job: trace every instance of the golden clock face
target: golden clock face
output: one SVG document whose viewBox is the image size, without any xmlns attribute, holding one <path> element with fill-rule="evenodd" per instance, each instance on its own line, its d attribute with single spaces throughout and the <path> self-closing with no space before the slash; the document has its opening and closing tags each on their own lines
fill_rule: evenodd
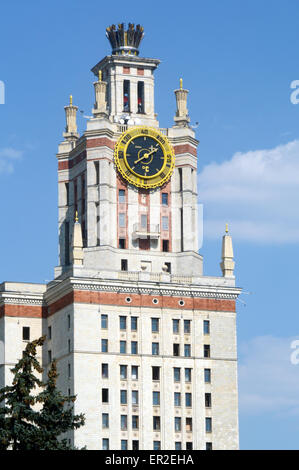
<svg viewBox="0 0 299 470">
<path fill-rule="evenodd" d="M 144 126 L 140 126 L 131 128 L 123 133 L 116 144 L 114 157 L 116 166 L 122 177 L 135 186 L 149 189 L 161 186 L 169 179 L 173 171 L 175 162 L 174 151 L 167 138 L 156 129 Z"/>
</svg>

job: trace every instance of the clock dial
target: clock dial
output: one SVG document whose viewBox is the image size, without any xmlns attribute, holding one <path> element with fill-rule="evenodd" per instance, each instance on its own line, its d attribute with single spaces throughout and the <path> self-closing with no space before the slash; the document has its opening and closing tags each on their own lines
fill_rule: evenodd
<svg viewBox="0 0 299 470">
<path fill-rule="evenodd" d="M 153 188 L 163 185 L 171 176 L 174 166 L 174 152 L 166 137 L 156 129 L 144 127 L 134 127 L 123 133 L 118 142 L 115 149 L 115 162 L 119 171 L 124 178 L 132 184 L 138 187 Z"/>
</svg>

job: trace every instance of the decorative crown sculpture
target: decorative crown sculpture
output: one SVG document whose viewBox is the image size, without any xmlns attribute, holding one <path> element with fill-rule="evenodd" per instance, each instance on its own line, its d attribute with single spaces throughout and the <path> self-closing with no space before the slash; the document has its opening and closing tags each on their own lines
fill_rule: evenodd
<svg viewBox="0 0 299 470">
<path fill-rule="evenodd" d="M 106 35 L 109 40 L 112 47 L 112 54 L 117 55 L 126 54 L 139 55 L 139 51 L 138 49 L 141 41 L 144 35 L 144 28 L 140 25 L 135 25 L 131 23 L 128 24 L 128 29 L 125 28 L 125 23 L 118 24 L 118 30 L 114 24 L 106 28 Z"/>
</svg>

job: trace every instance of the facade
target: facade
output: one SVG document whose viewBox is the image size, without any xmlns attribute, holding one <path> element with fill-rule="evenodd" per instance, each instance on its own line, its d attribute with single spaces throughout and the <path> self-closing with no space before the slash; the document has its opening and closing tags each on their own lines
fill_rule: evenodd
<svg viewBox="0 0 299 470">
<path fill-rule="evenodd" d="M 112 46 L 112 52 L 93 67 L 95 96 L 93 114 L 82 137 L 78 135 L 76 121 L 77 108 L 71 100 L 66 108 L 66 128 L 58 150 L 59 264 L 55 269 L 54 280 L 44 285 L 5 282 L 0 285 L 0 340 L 4 342 L 4 359 L 0 365 L 0 388 L 11 381 L 10 368 L 16 363 L 28 341 L 47 334 L 47 339 L 40 356 L 46 371 L 52 358 L 57 358 L 59 375 L 58 384 L 64 393 L 76 394 L 75 413 L 85 412 L 86 425 L 67 436 L 75 446 L 91 449 L 238 449 L 238 412 L 236 326 L 236 300 L 241 290 L 235 286 L 232 240 L 227 230 L 222 242 L 221 277 L 203 276 L 203 258 L 198 252 L 198 233 L 201 228 L 198 218 L 197 171 L 197 141 L 190 125 L 187 107 L 188 90 L 184 90 L 182 80 L 175 94 L 177 108 L 173 128 L 161 129 L 154 108 L 154 73 L 160 60 L 138 56 L 143 33 L 142 27 L 118 25 L 107 28 L 107 36 Z"/>
</svg>

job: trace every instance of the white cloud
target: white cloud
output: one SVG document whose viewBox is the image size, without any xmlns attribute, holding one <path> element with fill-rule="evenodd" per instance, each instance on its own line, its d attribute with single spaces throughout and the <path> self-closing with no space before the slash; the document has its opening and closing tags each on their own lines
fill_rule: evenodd
<svg viewBox="0 0 299 470">
<path fill-rule="evenodd" d="M 270 336 L 255 337 L 239 347 L 239 394 L 240 414 L 258 415 L 269 412 L 280 415 L 299 415 L 299 365 L 294 365 L 291 361 L 291 354 L 295 350 L 291 349 L 291 344 L 294 338 L 281 338 Z"/>
<path fill-rule="evenodd" d="M 223 232 L 225 223 L 229 222 L 233 237 L 256 242 L 265 242 L 286 243 L 299 241 L 299 139 L 272 149 L 251 151 L 244 153 L 237 152 L 231 159 L 218 164 L 212 163 L 204 167 L 199 176 L 200 201 L 204 204 L 205 221 L 204 226 L 204 235 L 210 238 L 219 237 Z"/>
<path fill-rule="evenodd" d="M 12 173 L 14 170 L 14 164 L 16 160 L 20 160 L 23 156 L 23 152 L 19 150 L 15 149 L 11 147 L 7 147 L 5 148 L 0 148 L 0 173 Z"/>
</svg>

